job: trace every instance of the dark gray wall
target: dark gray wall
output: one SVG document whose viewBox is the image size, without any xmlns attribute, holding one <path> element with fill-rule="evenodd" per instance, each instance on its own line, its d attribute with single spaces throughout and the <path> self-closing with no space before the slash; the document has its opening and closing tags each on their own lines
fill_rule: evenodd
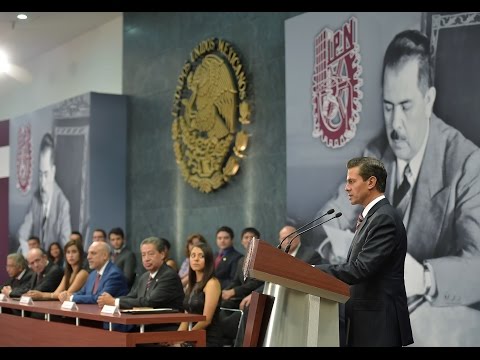
<svg viewBox="0 0 480 360">
<path fill-rule="evenodd" d="M 131 247 L 138 255 L 140 242 L 147 236 L 156 235 L 165 237 L 173 243 L 173 257 L 179 261 L 183 260 L 185 239 L 191 233 L 200 231 L 215 247 L 215 230 L 222 225 L 231 226 L 235 233 L 235 247 L 243 252 L 239 239 L 241 230 L 248 225 L 259 229 L 263 239 L 276 244 L 279 230 L 285 221 L 286 203 L 285 84 L 284 20 L 299 13 L 131 13 L 126 12 L 124 19 L 123 92 L 129 97 L 128 122 L 127 235 Z M 176 83 L 182 67 L 194 47 L 201 41 L 211 37 L 216 37 L 231 42 L 245 67 L 248 81 L 248 100 L 252 109 L 252 123 L 247 130 L 251 135 L 246 159 L 242 160 L 240 171 L 229 184 L 210 194 L 202 194 L 184 181 L 176 164 L 172 146 L 171 131 L 172 117 L 171 112 Z"/>
</svg>

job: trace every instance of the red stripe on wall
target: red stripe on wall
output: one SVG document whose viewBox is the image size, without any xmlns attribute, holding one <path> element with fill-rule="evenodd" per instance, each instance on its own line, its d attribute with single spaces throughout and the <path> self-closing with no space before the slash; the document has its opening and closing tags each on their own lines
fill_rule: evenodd
<svg viewBox="0 0 480 360">
<path fill-rule="evenodd" d="M 9 120 L 3 120 L 5 121 L 0 121 L 0 146 L 5 146 L 9 145 Z"/>
<path fill-rule="evenodd" d="M 9 221 L 8 216 L 8 190 L 9 178 L 2 178 L 0 181 L 0 284 L 4 284 L 8 277 L 8 276 L 4 269 L 6 268 L 6 258 L 8 254 L 9 247 L 8 230 L 8 225 Z"/>
</svg>

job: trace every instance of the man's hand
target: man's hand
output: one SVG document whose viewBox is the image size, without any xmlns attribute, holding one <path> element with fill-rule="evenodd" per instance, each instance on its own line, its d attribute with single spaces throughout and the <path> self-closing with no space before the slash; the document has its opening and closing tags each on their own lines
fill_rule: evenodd
<svg viewBox="0 0 480 360">
<path fill-rule="evenodd" d="M 407 297 L 415 295 L 425 295 L 424 266 L 417 261 L 407 252 L 405 260 L 405 266 L 404 273 L 406 292 Z"/>
<path fill-rule="evenodd" d="M 2 289 L 1 293 L 7 296 L 10 296 L 10 294 L 12 291 L 12 290 L 11 286 L 4 286 Z"/>
<path fill-rule="evenodd" d="M 223 290 L 222 293 L 222 298 L 223 300 L 227 300 L 235 296 L 235 290 L 233 289 L 229 289 L 227 290 Z"/>
<path fill-rule="evenodd" d="M 115 298 L 112 297 L 109 293 L 105 292 L 104 292 L 98 297 L 97 302 L 99 306 L 99 307 L 103 307 L 105 305 L 115 305 Z"/>
<path fill-rule="evenodd" d="M 250 294 L 243 298 L 239 305 L 239 309 L 242 310 L 244 310 L 246 306 L 249 306 L 251 301 L 252 294 Z"/>
</svg>

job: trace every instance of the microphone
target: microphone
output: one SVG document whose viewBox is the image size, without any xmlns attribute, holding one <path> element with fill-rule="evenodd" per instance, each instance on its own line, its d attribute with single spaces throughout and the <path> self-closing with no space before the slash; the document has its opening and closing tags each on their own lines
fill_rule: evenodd
<svg viewBox="0 0 480 360">
<path fill-rule="evenodd" d="M 335 210 L 333 209 L 331 209 L 326 212 L 326 213 L 315 219 L 306 224 L 305 224 L 291 233 L 289 234 L 281 240 L 280 244 L 276 247 L 281 250 L 281 246 L 286 239 L 292 235 L 300 230 L 304 229 L 307 226 L 318 220 L 327 215 L 333 214 Z"/>
<path fill-rule="evenodd" d="M 339 217 L 343 215 L 341 214 L 343 213 L 339 212 L 332 217 L 322 222 L 308 228 L 296 234 L 290 241 L 287 246 L 284 252 L 288 254 L 289 251 L 292 243 L 294 239 L 302 234 L 311 230 L 313 230 L 312 229 L 324 224 L 329 221 Z"/>
</svg>

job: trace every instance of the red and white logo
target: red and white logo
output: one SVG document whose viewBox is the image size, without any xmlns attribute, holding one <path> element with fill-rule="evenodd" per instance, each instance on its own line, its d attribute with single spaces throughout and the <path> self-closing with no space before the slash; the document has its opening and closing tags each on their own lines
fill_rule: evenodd
<svg viewBox="0 0 480 360">
<path fill-rule="evenodd" d="M 361 105 L 360 101 L 364 95 L 360 89 L 364 81 L 360 77 L 362 70 L 360 63 L 360 49 L 357 37 L 357 19 L 353 16 L 340 29 L 335 32 L 327 28 L 323 29 L 315 38 L 315 58 L 312 90 L 313 106 L 313 128 L 312 136 L 321 139 L 329 148 L 338 148 L 343 146 L 356 135 L 356 126 L 359 122 L 360 118 Z"/>
<path fill-rule="evenodd" d="M 17 181 L 16 185 L 17 189 L 19 189 L 21 193 L 25 194 L 29 191 L 31 187 L 32 177 L 32 148 L 31 125 L 27 124 L 20 127 L 18 131 L 17 151 L 16 162 Z"/>
</svg>

